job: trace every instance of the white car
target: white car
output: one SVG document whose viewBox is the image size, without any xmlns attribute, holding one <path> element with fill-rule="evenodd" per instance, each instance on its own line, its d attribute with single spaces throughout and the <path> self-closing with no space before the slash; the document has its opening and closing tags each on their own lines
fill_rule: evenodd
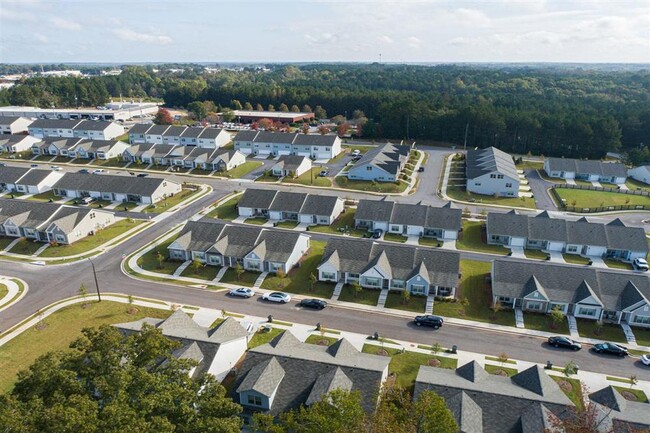
<svg viewBox="0 0 650 433">
<path fill-rule="evenodd" d="M 646 354 L 641 356 L 641 362 L 645 365 L 646 365 L 650 366 L 650 355 Z"/>
<path fill-rule="evenodd" d="M 649 268 L 647 260 L 642 258 L 635 258 L 633 262 L 633 267 L 637 270 L 644 271 L 648 271 Z"/>
<path fill-rule="evenodd" d="M 248 288 L 239 288 L 235 289 L 231 289 L 229 292 L 228 291 L 229 295 L 234 296 L 248 298 L 255 296 L 255 292 L 252 289 Z"/>
<path fill-rule="evenodd" d="M 109 172 L 103 169 L 96 169 L 91 173 L 96 174 L 108 173 Z"/>
<path fill-rule="evenodd" d="M 51 168 L 51 170 L 56 171 L 60 171 L 62 170 L 60 166 L 53 165 L 49 168 Z"/>
<path fill-rule="evenodd" d="M 270 293 L 265 293 L 262 297 L 263 300 L 270 301 L 270 302 L 287 303 L 291 301 L 291 296 L 285 293 L 281 292 L 272 292 Z"/>
<path fill-rule="evenodd" d="M 356 156 L 360 156 L 361 153 L 360 150 L 357 149 L 352 151 L 351 156 L 356 157 Z"/>
</svg>

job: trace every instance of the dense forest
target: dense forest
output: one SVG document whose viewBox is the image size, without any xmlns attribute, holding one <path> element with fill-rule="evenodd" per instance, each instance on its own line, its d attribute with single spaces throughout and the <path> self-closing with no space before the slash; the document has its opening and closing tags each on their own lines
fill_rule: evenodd
<svg viewBox="0 0 650 433">
<path fill-rule="evenodd" d="M 649 153 L 644 149 L 650 142 L 650 71 L 617 71 L 521 67 L 440 66 L 315 64 L 311 65 L 275 65 L 270 72 L 261 72 L 254 69 L 224 70 L 208 74 L 193 65 L 180 74 L 154 70 L 154 66 L 124 66 L 122 75 L 84 78 L 30 78 L 11 88 L 0 92 L 0 105 L 72 106 L 77 96 L 79 104 L 93 106 L 104 102 L 111 96 L 163 98 L 168 107 L 186 107 L 193 101 L 212 101 L 220 107 L 230 107 L 241 104 L 247 107 L 321 106 L 329 116 L 347 114 L 349 118 L 354 110 L 362 110 L 369 119 L 363 129 L 363 138 L 427 140 L 449 142 L 470 147 L 496 146 L 510 152 L 579 157 L 603 157 L 607 151 L 626 151 L 644 160 Z"/>
</svg>

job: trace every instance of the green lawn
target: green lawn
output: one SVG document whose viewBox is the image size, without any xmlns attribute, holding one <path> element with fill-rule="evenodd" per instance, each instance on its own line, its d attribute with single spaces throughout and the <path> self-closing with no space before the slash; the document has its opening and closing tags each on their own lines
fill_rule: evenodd
<svg viewBox="0 0 650 433">
<path fill-rule="evenodd" d="M 269 221 L 267 218 L 257 217 L 253 217 L 251 218 L 247 218 L 244 222 L 248 224 L 257 225 L 262 225 L 268 222 Z"/>
<path fill-rule="evenodd" d="M 221 268 L 222 267 L 216 266 L 212 266 L 204 264 L 197 269 L 195 269 L 194 265 L 190 264 L 180 275 L 184 277 L 201 279 L 210 281 L 214 279 Z"/>
<path fill-rule="evenodd" d="M 581 256 L 576 254 L 565 254 L 567 253 L 563 254 L 563 259 L 568 263 L 575 264 L 586 265 L 590 264 L 590 259 Z"/>
<path fill-rule="evenodd" d="M 282 183 L 318 186 L 323 187 L 332 187 L 332 181 L 327 177 L 321 177 L 320 173 L 322 169 L 319 165 L 318 167 L 314 167 L 309 171 L 296 178 L 284 177 Z"/>
<path fill-rule="evenodd" d="M 460 318 L 485 322 L 497 323 L 502 325 L 511 326 L 515 325 L 514 313 L 509 310 L 499 311 L 495 313 L 491 310 L 492 300 L 490 285 L 485 278 L 490 275 L 491 267 L 491 263 L 468 260 L 461 260 L 461 272 L 462 276 L 457 296 L 459 300 L 466 297 L 469 302 L 468 306 L 463 306 L 461 302 L 444 302 L 436 301 L 433 307 L 433 313 L 443 316 Z"/>
<path fill-rule="evenodd" d="M 392 233 L 385 233 L 383 239 L 386 241 L 405 243 L 408 238 L 400 234 Z"/>
<path fill-rule="evenodd" d="M 69 157 L 65 156 L 57 156 L 51 161 L 49 162 L 54 163 L 67 163 L 71 161 L 71 160 Z"/>
<path fill-rule="evenodd" d="M 294 228 L 299 224 L 298 221 L 293 221 L 288 220 L 284 221 L 275 222 L 273 227 L 282 228 L 292 229 Z"/>
<path fill-rule="evenodd" d="M 219 218 L 225 220 L 232 220 L 238 217 L 238 213 L 236 208 L 241 196 L 237 196 L 230 199 L 224 203 L 217 207 L 212 209 L 206 216 L 214 218 Z"/>
<path fill-rule="evenodd" d="M 614 388 L 618 391 L 625 397 L 625 394 L 628 393 L 634 396 L 635 400 L 633 399 L 631 400 L 643 403 L 648 403 L 648 399 L 644 391 L 637 389 L 633 389 L 629 387 L 624 387 L 614 386 Z"/>
<path fill-rule="evenodd" d="M 544 164 L 543 162 L 525 160 L 521 162 L 516 164 L 516 168 L 519 170 L 534 170 L 543 169 Z"/>
<path fill-rule="evenodd" d="M 322 336 L 319 334 L 312 334 L 308 336 L 304 343 L 329 346 L 335 343 L 340 339 L 338 338 L 326 336 Z M 323 343 L 327 342 L 327 344 Z"/>
<path fill-rule="evenodd" d="M 8 293 L 8 289 L 4 284 L 0 284 L 0 302 Z"/>
<path fill-rule="evenodd" d="M 226 283 L 248 287 L 252 287 L 260 274 L 258 273 L 248 271 L 244 271 L 238 279 L 238 277 L 235 268 L 228 268 L 220 280 L 221 283 Z"/>
<path fill-rule="evenodd" d="M 488 245 L 486 242 L 486 234 L 483 222 L 479 221 L 467 221 L 465 219 L 462 223 L 463 228 L 459 238 L 456 242 L 457 249 L 483 252 L 493 254 L 507 255 L 511 250 L 499 245 Z"/>
<path fill-rule="evenodd" d="M 154 171 L 158 171 L 163 172 L 168 171 L 170 167 L 166 165 L 162 165 L 154 164 L 146 170 Z"/>
<path fill-rule="evenodd" d="M 310 248 L 304 257 L 299 267 L 291 269 L 285 278 L 278 277 L 273 274 L 269 274 L 261 284 L 261 288 L 268 290 L 281 291 L 292 293 L 302 294 L 327 299 L 331 298 L 335 285 L 334 283 L 320 282 L 315 282 L 312 291 L 309 276 L 311 274 L 317 276 L 317 267 L 321 261 L 326 243 L 322 241 L 310 241 Z"/>
<path fill-rule="evenodd" d="M 438 247 L 442 246 L 443 241 L 437 240 L 439 239 L 430 238 L 420 237 L 419 241 L 419 245 L 433 247 Z"/>
<path fill-rule="evenodd" d="M 397 184 L 394 182 L 379 182 L 356 180 L 351 180 L 344 176 L 339 176 L 335 178 L 335 184 L 341 188 L 357 190 L 369 192 L 388 193 L 400 193 L 406 190 L 408 184 L 400 180 Z"/>
<path fill-rule="evenodd" d="M 47 162 L 54 158 L 54 156 L 52 155 L 41 155 L 37 157 L 32 161 L 39 162 Z"/>
<path fill-rule="evenodd" d="M 70 164 L 81 165 L 87 165 L 94 160 L 82 158 L 76 158 L 74 159 L 69 161 Z"/>
<path fill-rule="evenodd" d="M 139 226 L 145 222 L 141 220 L 132 220 L 124 219 L 104 229 L 95 232 L 95 235 L 85 237 L 70 245 L 65 245 L 61 244 L 56 246 L 50 246 L 41 253 L 38 257 L 57 257 L 68 256 L 87 252 L 108 242 L 127 231 Z"/>
<path fill-rule="evenodd" d="M 105 167 L 124 168 L 129 162 L 130 161 L 125 161 L 120 158 L 111 158 L 113 159 L 103 160 L 98 159 L 94 160 L 93 165 L 95 165 Z"/>
<path fill-rule="evenodd" d="M 271 183 L 278 182 L 280 178 L 280 177 L 273 175 L 271 170 L 267 170 L 260 176 L 255 179 L 255 182 L 264 182 Z"/>
<path fill-rule="evenodd" d="M 348 233 L 352 236 L 357 237 L 361 237 L 368 231 L 354 229 L 354 219 L 355 211 L 352 209 L 347 209 L 340 215 L 339 215 L 331 225 L 316 225 L 308 227 L 308 231 L 323 233 L 339 234 Z"/>
<path fill-rule="evenodd" d="M 176 239 L 170 239 L 158 245 L 138 259 L 137 263 L 142 269 L 154 272 L 168 275 L 172 275 L 181 264 L 181 262 L 176 260 L 170 261 L 167 247 Z M 158 259 L 158 252 L 164 257 L 164 259 L 161 264 Z"/>
<path fill-rule="evenodd" d="M 200 192 L 200 189 L 184 189 L 179 193 L 175 194 L 163 200 L 149 206 L 142 211 L 145 213 L 154 213 L 156 214 L 161 213 L 178 204 L 186 200 Z"/>
<path fill-rule="evenodd" d="M 109 200 L 96 200 L 89 204 L 89 207 L 94 208 L 103 208 L 113 203 Z M 119 206 L 118 204 L 118 208 L 123 208 L 124 204 L 120 204 Z"/>
<path fill-rule="evenodd" d="M 650 191 L 650 185 L 638 181 L 631 178 L 628 178 L 626 182 L 625 183 L 629 190 L 635 191 L 637 190 L 641 190 Z"/>
<path fill-rule="evenodd" d="M 3 251 L 7 246 L 13 242 L 16 238 L 0 236 L 0 251 Z"/>
<path fill-rule="evenodd" d="M 50 200 L 55 201 L 62 199 L 62 197 L 60 197 L 54 194 L 55 193 L 51 190 L 38 194 L 36 194 L 26 199 L 29 200 L 34 201 L 49 202 Z"/>
<path fill-rule="evenodd" d="M 271 340 L 282 332 L 283 332 L 283 329 L 273 328 L 269 331 L 260 331 L 256 332 L 250 340 L 248 344 L 248 349 L 253 348 L 270 342 Z"/>
<path fill-rule="evenodd" d="M 453 185 L 448 185 L 446 193 L 451 198 L 456 200 L 477 203 L 494 204 L 506 206 L 532 208 L 530 209 L 535 209 L 535 203 L 533 198 L 525 197 L 514 197 L 510 198 L 506 197 L 495 197 L 486 195 L 470 193 L 466 191 L 465 186 Z"/>
<path fill-rule="evenodd" d="M 568 322 L 565 318 L 561 323 L 557 324 L 552 321 L 550 315 L 525 312 L 524 315 L 524 324 L 526 329 L 528 329 L 569 335 Z"/>
<path fill-rule="evenodd" d="M 641 205 L 650 206 L 650 197 L 610 192 L 561 188 L 556 188 L 555 191 L 561 199 L 565 200 L 566 205 L 581 208 L 593 208 L 610 206 L 633 205 Z"/>
<path fill-rule="evenodd" d="M 36 242 L 30 239 L 22 238 L 18 243 L 14 245 L 14 247 L 9 250 L 9 252 L 17 254 L 30 255 L 34 254 L 38 249 L 42 247 L 47 244 L 40 242 Z"/>
<path fill-rule="evenodd" d="M 518 370 L 513 368 L 504 367 L 499 365 L 499 366 L 488 364 L 485 365 L 485 370 L 490 374 L 496 374 L 500 371 L 507 373 L 507 376 L 513 376 L 518 373 Z"/>
<path fill-rule="evenodd" d="M 547 260 L 549 256 L 550 255 L 540 250 L 528 249 L 524 249 L 524 253 L 527 258 L 536 259 Z"/>
<path fill-rule="evenodd" d="M 627 343 L 623 330 L 619 325 L 609 324 L 603 324 L 602 328 L 598 334 L 597 331 L 597 322 L 594 320 L 576 318 L 579 335 L 582 337 L 598 339 L 605 341 L 617 342 L 622 343 Z"/>
<path fill-rule="evenodd" d="M 126 313 L 128 304 L 116 303 L 108 301 L 103 301 L 100 303 L 92 302 L 85 308 L 78 304 L 63 309 L 44 319 L 46 327 L 40 330 L 32 328 L 0 347 L 0 393 L 6 393 L 10 391 L 15 381 L 17 373 L 30 365 L 40 356 L 50 351 L 67 349 L 70 343 L 81 335 L 81 329 L 88 327 L 95 327 L 105 324 L 110 324 L 134 321 L 145 317 L 164 318 L 170 314 L 170 310 L 149 308 L 138 306 L 138 312 L 134 314 Z"/>
<path fill-rule="evenodd" d="M 583 400 L 582 387 L 580 380 L 561 376 L 549 375 L 558 384 L 567 397 L 577 406 L 575 407 L 580 407 L 584 404 Z M 563 384 L 564 381 L 567 384 Z"/>
<path fill-rule="evenodd" d="M 638 345 L 650 347 L 650 329 L 643 328 L 637 327 L 633 327 L 633 331 L 635 335 L 636 340 Z"/>
<path fill-rule="evenodd" d="M 255 161 L 248 161 L 220 175 L 225 176 L 231 178 L 240 178 L 256 169 L 264 164 L 263 162 Z"/>
<path fill-rule="evenodd" d="M 385 305 L 386 308 L 391 308 L 408 311 L 419 313 L 424 313 L 426 305 L 427 298 L 424 296 L 419 296 L 411 295 L 408 302 L 405 304 L 402 298 L 402 291 L 389 291 L 388 294 Z"/>
<path fill-rule="evenodd" d="M 408 389 L 412 391 L 420 366 L 424 365 L 428 366 L 430 360 L 437 359 L 440 363 L 439 368 L 454 369 L 457 367 L 457 359 L 416 352 L 408 351 L 403 352 L 399 349 L 385 348 L 372 344 L 365 344 L 362 349 L 363 353 L 378 354 L 381 350 L 385 350 L 391 358 L 389 366 L 389 373 L 394 373 L 396 376 L 396 383 L 401 387 Z"/>
<path fill-rule="evenodd" d="M 631 263 L 621 262 L 623 261 L 610 259 L 605 259 L 604 261 L 607 266 L 611 268 L 629 270 L 633 270 L 634 268 Z"/>
<path fill-rule="evenodd" d="M 370 289 L 364 288 L 355 298 L 355 295 L 351 285 L 345 284 L 342 289 L 341 293 L 338 299 L 340 301 L 350 302 L 368 305 L 377 306 L 378 300 L 380 293 L 380 289 Z"/>
</svg>

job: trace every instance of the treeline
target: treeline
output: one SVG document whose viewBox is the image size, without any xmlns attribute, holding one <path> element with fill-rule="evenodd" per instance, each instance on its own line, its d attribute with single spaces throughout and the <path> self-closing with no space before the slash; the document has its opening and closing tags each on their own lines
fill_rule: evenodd
<svg viewBox="0 0 650 433">
<path fill-rule="evenodd" d="M 253 106 L 320 106 L 331 116 L 362 110 L 369 119 L 363 130 L 363 136 L 369 138 L 428 140 L 449 142 L 470 147 L 496 146 L 510 152 L 575 157 L 603 157 L 606 152 L 626 151 L 646 146 L 650 135 L 650 71 L 602 71 L 519 68 L 488 68 L 446 65 L 430 67 L 424 66 L 371 64 L 367 65 L 335 65 L 275 66 L 272 71 L 264 73 L 250 69 L 240 71 L 224 70 L 208 75 L 193 67 L 180 74 L 155 73 L 152 66 L 145 67 L 127 66 L 121 75 L 83 79 L 67 78 L 33 78 L 0 94 L 0 103 L 23 105 L 74 105 L 74 96 L 85 105 L 97 105 L 112 96 L 139 97 L 163 97 L 167 106 L 184 107 L 195 101 L 211 101 L 222 107 L 231 107 L 235 100 Z"/>
</svg>

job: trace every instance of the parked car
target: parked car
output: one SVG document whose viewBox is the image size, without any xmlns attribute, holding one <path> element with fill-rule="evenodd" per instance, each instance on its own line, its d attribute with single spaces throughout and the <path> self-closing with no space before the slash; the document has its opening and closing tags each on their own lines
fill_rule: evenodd
<svg viewBox="0 0 650 433">
<path fill-rule="evenodd" d="M 141 178 L 146 177 L 149 175 L 146 173 L 140 173 L 136 175 L 138 176 L 137 177 Z"/>
<path fill-rule="evenodd" d="M 299 307 L 310 308 L 314 309 L 321 310 L 327 307 L 327 302 L 322 300 L 316 299 L 304 299 L 300 301 L 298 305 Z"/>
<path fill-rule="evenodd" d="M 255 292 L 252 289 L 248 288 L 239 288 L 235 289 L 231 289 L 228 293 L 229 295 L 239 297 L 249 298 L 255 296 Z"/>
<path fill-rule="evenodd" d="M 33 168 L 37 168 L 40 166 L 37 164 L 31 164 L 30 167 Z"/>
<path fill-rule="evenodd" d="M 581 349 L 581 344 L 564 336 L 553 336 L 548 338 L 548 344 L 554 347 L 559 348 L 559 347 L 563 348 L 567 348 L 576 351 Z"/>
<path fill-rule="evenodd" d="M 633 264 L 634 269 L 642 271 L 648 271 L 649 268 L 647 260 L 643 258 L 638 258 L 634 259 Z"/>
<path fill-rule="evenodd" d="M 274 302 L 283 303 L 283 304 L 287 303 L 291 301 L 291 296 L 285 293 L 281 292 L 272 292 L 270 293 L 265 293 L 262 297 L 262 299 L 267 301 Z"/>
<path fill-rule="evenodd" d="M 629 354 L 627 348 L 615 343 L 607 342 L 605 343 L 601 343 L 594 345 L 593 350 L 597 353 L 607 354 L 616 356 L 623 357 Z"/>
<path fill-rule="evenodd" d="M 330 175 L 329 174 L 329 170 L 325 169 L 321 170 L 319 175 L 322 177 Z"/>
<path fill-rule="evenodd" d="M 649 366 L 650 366 L 650 355 L 646 354 L 647 355 L 642 355 L 640 359 L 643 364 Z"/>
<path fill-rule="evenodd" d="M 53 165 L 49 168 L 51 168 L 51 170 L 56 171 L 60 171 L 62 170 L 60 166 Z"/>
<path fill-rule="evenodd" d="M 418 169 L 418 172 L 424 172 L 424 167 L 420 166 Z"/>
<path fill-rule="evenodd" d="M 81 199 L 81 203 L 87 205 L 97 200 L 93 197 L 85 197 Z"/>
<path fill-rule="evenodd" d="M 443 318 L 438 316 L 432 315 L 423 315 L 419 316 L 415 316 L 414 321 L 416 326 L 427 326 L 432 327 L 436 329 L 440 328 L 443 324 Z"/>
<path fill-rule="evenodd" d="M 373 239 L 377 239 L 381 238 L 382 234 L 383 234 L 383 230 L 379 229 L 377 229 L 373 231 L 372 236 Z"/>
<path fill-rule="evenodd" d="M 351 152 L 351 156 L 354 157 L 361 156 L 361 154 L 360 150 L 356 149 Z"/>
<path fill-rule="evenodd" d="M 91 173 L 96 174 L 108 173 L 109 172 L 103 169 L 96 169 Z"/>
<path fill-rule="evenodd" d="M 79 173 L 86 174 L 90 173 L 88 169 L 82 169 L 77 172 Z"/>
<path fill-rule="evenodd" d="M 0 167 L 5 167 L 6 165 L 6 163 L 0 162 Z"/>
</svg>

